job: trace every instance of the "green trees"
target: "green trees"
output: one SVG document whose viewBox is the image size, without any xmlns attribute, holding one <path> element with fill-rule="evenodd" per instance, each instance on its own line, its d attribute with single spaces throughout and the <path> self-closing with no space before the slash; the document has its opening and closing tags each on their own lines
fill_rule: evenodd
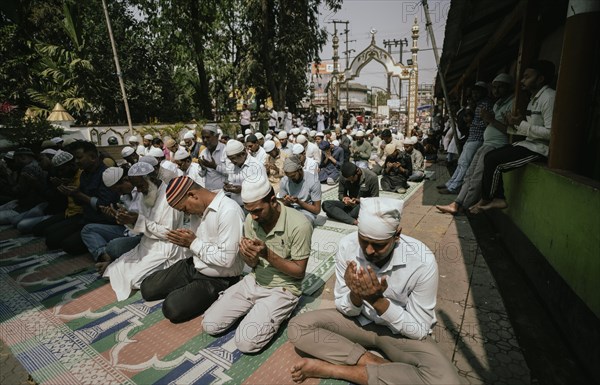
<svg viewBox="0 0 600 385">
<path fill-rule="evenodd" d="M 318 53 L 327 39 L 325 31 L 317 25 L 318 10 L 323 4 L 332 9 L 339 9 L 342 0 L 224 0 L 218 1 L 186 0 L 116 0 L 109 2 L 109 12 L 126 88 L 133 121 L 138 123 L 183 121 L 193 119 L 213 119 L 215 111 L 219 115 L 229 113 L 233 107 L 231 97 L 236 92 L 255 88 L 259 103 L 271 97 L 278 110 L 287 105 L 293 108 L 307 93 L 306 65 L 318 58 Z M 0 12 L 0 103 L 7 101 L 24 111 L 29 108 L 44 117 L 58 101 L 77 119 L 77 125 L 92 122 L 116 124 L 126 122 L 101 3 L 95 0 L 21 0 L 15 6 L 1 5 Z"/>
</svg>

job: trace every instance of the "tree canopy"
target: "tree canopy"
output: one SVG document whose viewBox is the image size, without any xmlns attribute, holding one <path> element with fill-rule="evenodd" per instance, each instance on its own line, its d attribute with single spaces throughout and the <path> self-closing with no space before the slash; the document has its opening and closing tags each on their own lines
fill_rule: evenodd
<svg viewBox="0 0 600 385">
<path fill-rule="evenodd" d="M 293 110 L 308 91 L 307 67 L 311 62 L 319 60 L 318 54 L 327 40 L 326 31 L 318 25 L 319 8 L 323 6 L 333 10 L 340 9 L 342 0 L 223 0 L 218 2 L 197 0 L 117 0 L 108 2 L 108 8 L 133 122 L 139 123 L 172 122 L 194 119 L 212 119 L 235 108 L 234 95 L 254 89 L 259 103 L 271 98 L 276 109 L 288 106 Z M 0 103 L 6 102 L 43 117 L 47 115 L 56 103 L 61 103 L 76 119 L 78 124 L 122 124 L 126 122 L 123 104 L 101 1 L 97 0 L 19 0 L 14 5 L 0 5 Z"/>
</svg>

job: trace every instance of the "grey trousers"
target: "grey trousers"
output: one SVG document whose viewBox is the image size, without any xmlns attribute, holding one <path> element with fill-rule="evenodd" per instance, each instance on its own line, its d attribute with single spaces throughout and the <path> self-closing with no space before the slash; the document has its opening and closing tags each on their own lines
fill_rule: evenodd
<svg viewBox="0 0 600 385">
<path fill-rule="evenodd" d="M 481 197 L 483 172 L 484 170 L 484 159 L 486 154 L 497 148 L 484 144 L 478 149 L 473 158 L 466 173 L 459 193 L 455 201 L 455 202 L 464 207 L 470 207 L 479 201 Z"/>
<path fill-rule="evenodd" d="M 336 308 L 307 312 L 293 318 L 288 325 L 288 338 L 296 348 L 317 358 L 338 365 L 356 365 L 360 357 L 369 349 L 378 349 L 390 363 L 366 366 L 369 384 L 458 384 L 460 381 L 453 365 L 432 341 L 424 340 L 410 340 L 394 334 L 386 327 L 372 323 L 362 327 L 354 318 L 343 316 Z"/>
</svg>

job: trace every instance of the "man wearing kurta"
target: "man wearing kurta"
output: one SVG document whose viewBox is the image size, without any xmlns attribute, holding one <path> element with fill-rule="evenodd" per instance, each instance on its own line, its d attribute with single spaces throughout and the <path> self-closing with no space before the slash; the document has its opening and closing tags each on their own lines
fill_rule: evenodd
<svg viewBox="0 0 600 385">
<path fill-rule="evenodd" d="M 241 193 L 245 208 L 249 213 L 244 224 L 244 234 L 239 245 L 240 253 L 247 265 L 252 268 L 252 273 L 248 274 L 237 284 L 227 289 L 219 299 L 204 313 L 203 330 L 212 335 L 223 333 L 242 316 L 243 318 L 236 330 L 235 342 L 238 349 L 244 353 L 254 353 L 260 351 L 273 337 L 281 325 L 290 315 L 298 303 L 301 292 L 301 286 L 311 249 L 312 226 L 303 214 L 292 208 L 286 207 L 278 201 L 266 177 L 244 180 Z"/>
<path fill-rule="evenodd" d="M 144 278 L 155 271 L 169 267 L 183 257 L 182 249 L 167 240 L 167 233 L 172 229 L 183 227 L 183 214 L 169 206 L 165 197 L 166 193 L 166 185 L 151 175 L 154 171 L 154 167 L 144 162 L 138 162 L 129 169 L 128 174 L 132 183 L 144 196 L 137 215 L 120 209 L 117 215 L 117 222 L 131 227 L 134 232 L 143 234 L 140 243 L 133 249 L 124 254 L 106 268 L 103 276 L 110 279 L 110 283 L 119 301 L 128 298 L 132 290 L 138 289 Z"/>
</svg>

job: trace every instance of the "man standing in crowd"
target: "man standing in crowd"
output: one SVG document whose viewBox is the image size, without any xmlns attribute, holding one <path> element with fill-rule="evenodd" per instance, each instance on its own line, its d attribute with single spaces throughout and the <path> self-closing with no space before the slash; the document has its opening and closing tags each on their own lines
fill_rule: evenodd
<svg viewBox="0 0 600 385">
<path fill-rule="evenodd" d="M 222 189 L 227 179 L 227 156 L 225 152 L 225 144 L 219 141 L 217 126 L 211 125 L 205 125 L 202 130 L 201 135 L 203 144 L 207 147 L 200 153 L 198 163 L 201 168 L 199 171 L 200 176 L 204 178 L 205 183 L 204 187 L 209 190 L 215 192 Z"/>
</svg>

